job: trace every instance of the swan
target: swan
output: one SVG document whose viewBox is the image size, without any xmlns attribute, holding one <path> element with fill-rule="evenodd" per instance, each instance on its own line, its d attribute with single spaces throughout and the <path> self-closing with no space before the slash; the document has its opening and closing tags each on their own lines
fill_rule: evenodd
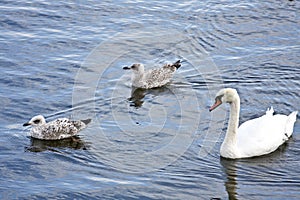
<svg viewBox="0 0 300 200">
<path fill-rule="evenodd" d="M 229 103 L 230 105 L 230 115 L 226 134 L 220 150 L 220 155 L 225 158 L 235 159 L 240 158 L 246 158 L 264 155 L 273 152 L 281 145 L 291 137 L 296 119 L 298 111 L 294 111 L 288 116 L 280 114 L 273 115 L 274 111 L 272 107 L 267 110 L 265 115 L 245 122 L 238 127 L 239 122 L 240 102 L 239 96 L 236 90 L 231 88 L 223 88 L 216 95 L 214 105 L 210 107 L 209 111 L 212 111 L 224 102 Z"/>
<path fill-rule="evenodd" d="M 43 140 L 58 140 L 67 138 L 72 137 L 78 134 L 78 132 L 85 128 L 87 124 L 91 122 L 91 119 L 72 121 L 67 118 L 59 118 L 53 121 L 46 123 L 46 122 L 45 118 L 41 115 L 36 115 L 38 116 L 35 116 L 29 121 L 23 124 L 23 126 L 32 126 L 31 131 L 30 130 L 31 137 Z"/>
<path fill-rule="evenodd" d="M 137 88 L 141 88 L 148 89 L 153 88 L 160 87 L 168 83 L 173 75 L 181 65 L 181 61 L 179 60 L 172 64 L 166 64 L 163 66 L 159 68 L 152 69 L 145 71 L 144 69 L 144 65 L 139 63 L 134 64 L 130 67 L 126 66 L 122 68 L 125 70 L 132 70 L 132 86 Z"/>
</svg>

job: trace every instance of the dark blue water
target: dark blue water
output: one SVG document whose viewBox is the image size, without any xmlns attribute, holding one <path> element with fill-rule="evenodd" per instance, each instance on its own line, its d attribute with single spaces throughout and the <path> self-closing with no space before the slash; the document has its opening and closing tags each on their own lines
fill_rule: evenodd
<svg viewBox="0 0 300 200">
<path fill-rule="evenodd" d="M 0 89 L 0 199 L 209 199 L 213 198 L 228 199 L 300 199 L 300 174 L 299 164 L 300 128 L 299 119 L 295 122 L 294 136 L 274 153 L 258 158 L 235 160 L 224 160 L 219 157 L 219 149 L 226 129 L 228 106 L 223 106 L 213 113 L 207 112 L 218 89 L 225 87 L 235 87 L 241 96 L 241 122 L 263 115 L 268 106 L 273 106 L 276 112 L 286 114 L 299 109 L 300 68 L 299 1 L 293 1 L 185 1 L 178 2 L 168 1 L 79 1 L 52 2 L 34 1 L 0 1 L 0 66 L 1 70 Z M 55 142 L 35 140 L 29 137 L 29 129 L 24 129 L 21 125 L 36 114 L 43 114 L 48 121 L 62 116 L 77 119 L 89 117 L 94 120 L 76 139 Z M 123 66 L 142 61 L 149 68 L 182 59 L 182 66 L 169 85 L 158 89 L 133 91 L 130 86 L 130 74 L 122 70 Z"/>
</svg>

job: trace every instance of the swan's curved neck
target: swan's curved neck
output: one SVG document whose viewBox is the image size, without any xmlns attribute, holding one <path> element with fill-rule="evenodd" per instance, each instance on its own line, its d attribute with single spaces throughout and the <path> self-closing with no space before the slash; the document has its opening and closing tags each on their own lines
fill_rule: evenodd
<svg viewBox="0 0 300 200">
<path fill-rule="evenodd" d="M 224 141 L 224 145 L 225 144 L 232 146 L 235 146 L 237 141 L 236 137 L 238 128 L 239 121 L 240 103 L 240 99 L 237 95 L 236 98 L 231 102 L 230 107 L 230 116 L 228 124 L 228 126 L 226 134 Z"/>
</svg>

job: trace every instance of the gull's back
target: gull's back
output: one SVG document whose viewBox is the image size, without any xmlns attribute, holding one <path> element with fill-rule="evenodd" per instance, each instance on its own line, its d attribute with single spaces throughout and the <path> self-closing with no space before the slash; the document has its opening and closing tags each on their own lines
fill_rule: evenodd
<svg viewBox="0 0 300 200">
<path fill-rule="evenodd" d="M 65 118 L 60 118 L 51 122 L 37 126 L 36 126 L 31 129 L 31 136 L 35 138 L 46 140 L 57 140 L 66 138 L 74 136 L 81 130 L 86 127 L 85 123 L 81 121 L 70 121 L 69 119 Z"/>
</svg>

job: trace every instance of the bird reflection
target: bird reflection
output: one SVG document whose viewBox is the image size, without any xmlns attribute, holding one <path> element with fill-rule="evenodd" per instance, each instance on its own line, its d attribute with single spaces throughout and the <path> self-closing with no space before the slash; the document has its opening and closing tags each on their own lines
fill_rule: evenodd
<svg viewBox="0 0 300 200">
<path fill-rule="evenodd" d="M 131 96 L 128 100 L 130 101 L 130 105 L 136 107 L 136 108 L 140 108 L 142 105 L 144 101 L 143 100 L 146 94 L 146 89 L 132 87 L 131 94 Z"/>
<path fill-rule="evenodd" d="M 165 86 L 161 87 L 149 89 L 145 89 L 141 88 L 132 87 L 131 93 L 131 97 L 127 99 L 130 101 L 130 106 L 135 106 L 133 107 L 139 108 L 143 105 L 145 96 L 149 94 L 157 95 L 166 92 L 170 92 L 170 90 Z"/>
<path fill-rule="evenodd" d="M 58 148 L 59 149 L 64 148 L 71 148 L 76 150 L 81 149 L 86 150 L 87 148 L 87 144 L 82 140 L 81 140 L 79 136 L 75 136 L 73 137 L 60 140 L 43 140 L 32 138 L 31 137 L 31 142 L 30 146 L 26 147 L 24 151 L 37 152 L 50 151 L 59 152 Z"/>
<path fill-rule="evenodd" d="M 227 159 L 225 158 L 221 158 L 220 162 L 223 167 L 225 172 L 227 176 L 227 179 L 225 183 L 226 190 L 228 194 L 228 199 L 231 200 L 236 200 L 238 195 L 237 192 L 237 187 L 238 185 L 236 180 L 237 176 L 237 173 L 236 160 Z"/>
<path fill-rule="evenodd" d="M 275 162 L 276 164 L 279 160 L 287 158 L 286 157 L 286 152 L 285 152 L 289 143 L 285 143 L 282 145 L 275 151 L 273 153 L 262 156 L 250 158 L 241 159 L 235 160 L 223 158 L 220 158 L 220 162 L 223 167 L 224 171 L 226 174 L 227 179 L 225 182 L 225 187 L 228 194 L 228 199 L 233 200 L 239 199 L 238 198 L 238 194 L 237 190 L 239 189 L 237 179 L 238 175 L 237 170 L 240 169 L 250 168 L 253 166 L 257 166 L 258 163 L 261 166 L 267 166 L 271 165 Z"/>
</svg>

